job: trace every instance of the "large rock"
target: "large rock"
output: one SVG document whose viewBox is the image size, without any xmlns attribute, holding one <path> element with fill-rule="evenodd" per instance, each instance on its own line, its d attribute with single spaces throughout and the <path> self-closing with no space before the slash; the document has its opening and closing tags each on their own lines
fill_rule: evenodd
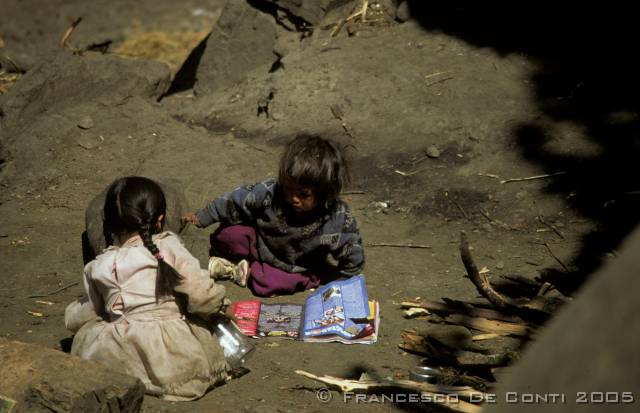
<svg viewBox="0 0 640 413">
<path fill-rule="evenodd" d="M 640 323 L 635 319 L 640 312 L 640 301 L 637 296 L 640 291 L 640 229 L 636 229 L 628 238 L 616 260 L 591 276 L 590 281 L 579 291 L 575 300 L 558 314 L 525 353 L 522 359 L 504 376 L 496 393 L 497 405 L 487 404 L 487 412 L 576 412 L 637 411 L 640 395 Z"/>
<path fill-rule="evenodd" d="M 61 16 L 61 10 L 68 1 L 64 0 L 50 0 L 44 4 L 38 0 L 2 0 L 0 16 L 0 36 L 3 40 L 4 47 L 0 47 L 0 69 L 9 72 L 24 72 L 31 69 L 43 55 L 58 48 L 59 42 L 65 30 L 73 20 L 67 20 L 66 16 Z"/>
<path fill-rule="evenodd" d="M 287 11 L 295 16 L 300 18 L 314 26 L 318 24 L 326 14 L 334 8 L 342 4 L 348 3 L 354 0 L 263 0 L 269 3 L 272 3 L 278 7 Z"/>
<path fill-rule="evenodd" d="M 5 128 L 51 111 L 61 112 L 68 107 L 78 105 L 78 102 L 94 102 L 109 106 L 121 103 L 132 97 L 157 100 L 168 89 L 170 82 L 170 70 L 165 64 L 153 61 L 127 59 L 114 56 L 95 53 L 87 53 L 81 57 L 62 50 L 57 50 L 46 55 L 5 94 L 0 97 L 0 111 L 3 115 L 0 120 Z"/>
<path fill-rule="evenodd" d="M 316 26 L 324 17 L 331 10 L 339 6 L 354 1 L 352 0 L 263 0 L 273 4 L 279 8 L 284 10 L 296 17 L 302 19 L 311 25 Z"/>
<path fill-rule="evenodd" d="M 87 413 L 99 412 L 131 413 L 140 411 L 146 388 L 140 380 L 93 361 L 84 360 L 59 351 L 36 345 L 0 338 L 0 365 L 3 371 L 0 377 L 0 396 L 16 402 L 10 413 L 80 412 Z"/>
<path fill-rule="evenodd" d="M 85 264 L 92 260 L 103 250 L 107 247 L 106 236 L 109 230 L 103 227 L 104 208 L 104 204 L 108 187 L 90 201 L 85 213 L 85 220 L 86 230 L 82 237 L 83 255 L 83 259 Z M 167 205 L 167 210 L 164 229 L 172 231 L 178 234 L 185 228 L 181 221 L 181 216 L 187 212 L 187 204 L 185 196 L 178 183 L 169 179 L 157 180 L 165 194 Z"/>
<path fill-rule="evenodd" d="M 244 79 L 248 72 L 262 66 L 266 72 L 277 59 L 273 51 L 276 40 L 276 25 L 274 17 L 262 12 L 248 4 L 246 0 L 228 0 L 216 25 L 206 41 L 206 45 L 196 72 L 196 80 L 194 86 L 196 94 L 203 95 L 234 84 Z"/>
<path fill-rule="evenodd" d="M 128 119 L 143 115 L 146 108 L 152 107 L 169 86 L 171 73 L 166 65 L 158 62 L 120 58 L 115 56 L 90 53 L 78 56 L 66 51 L 57 50 L 46 55 L 5 94 L 0 95 L 0 158 L 5 159 L 8 175 L 28 177 L 38 176 L 41 171 L 53 168 L 52 154 L 59 151 L 68 153 L 71 147 L 82 147 L 88 151 L 104 141 L 104 136 L 115 135 L 114 131 L 119 131 L 119 136 L 132 134 L 133 130 L 122 127 Z M 101 128 L 88 131 L 79 128 L 78 123 L 87 116 L 101 121 Z M 136 113 L 130 109 L 135 106 Z"/>
</svg>

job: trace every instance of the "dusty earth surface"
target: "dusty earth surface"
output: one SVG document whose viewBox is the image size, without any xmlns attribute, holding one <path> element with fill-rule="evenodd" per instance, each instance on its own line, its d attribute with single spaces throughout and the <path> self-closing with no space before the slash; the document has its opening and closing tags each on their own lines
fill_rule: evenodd
<svg viewBox="0 0 640 413">
<path fill-rule="evenodd" d="M 353 162 L 353 182 L 344 196 L 356 213 L 366 245 L 368 294 L 381 302 L 380 341 L 374 345 L 309 344 L 275 339 L 256 340 L 257 351 L 247 365 L 252 372 L 211 392 L 196 402 L 178 404 L 145 398 L 144 412 L 406 410 L 416 406 L 344 404 L 337 393 L 328 405 L 316 400 L 315 384 L 294 373 L 295 369 L 356 379 L 364 370 L 375 376 L 405 377 L 420 358 L 398 349 L 402 330 L 425 326 L 425 320 L 404 319 L 398 303 L 412 298 L 475 300 L 478 295 L 466 275 L 458 253 L 459 231 L 467 231 L 478 266 L 487 266 L 490 276 L 517 275 L 529 277 L 561 275 L 557 285 L 569 294 L 608 257 L 637 222 L 638 88 L 637 69 L 628 57 L 633 33 L 628 33 L 624 10 L 496 10 L 462 5 L 430 6 L 371 1 L 366 21 L 356 18 L 331 37 L 336 22 L 350 14 L 355 2 L 318 2 L 327 7 L 304 23 L 265 1 L 237 2 L 234 16 L 223 13 L 225 1 L 3 1 L 0 16 L 0 57 L 2 84 L 0 99 L 0 335 L 62 349 L 70 337 L 63 324 L 65 306 L 81 294 L 82 251 L 80 241 L 87 203 L 116 177 L 133 174 L 179 181 L 192 210 L 233 187 L 274 175 L 281 146 L 297 131 L 320 133 L 346 144 Z M 205 264 L 210 230 L 189 228 L 182 234 L 187 246 Z M 83 18 L 61 51 L 58 46 L 64 32 L 78 16 Z M 250 292 L 228 284 L 231 299 L 249 299 Z M 427 245 L 429 249 L 375 246 L 380 243 Z M 204 51 L 194 52 L 181 70 L 183 61 L 211 31 Z M 304 293 L 269 300 L 303 302 Z M 545 174 L 556 175 L 527 181 L 501 181 Z"/>
</svg>

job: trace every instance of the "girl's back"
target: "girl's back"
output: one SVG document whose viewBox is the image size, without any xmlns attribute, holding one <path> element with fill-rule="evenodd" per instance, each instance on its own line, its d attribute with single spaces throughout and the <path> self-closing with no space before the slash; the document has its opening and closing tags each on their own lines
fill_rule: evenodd
<svg viewBox="0 0 640 413">
<path fill-rule="evenodd" d="M 173 296 L 165 296 L 156 303 L 156 296 L 155 292 L 157 276 L 157 261 L 144 246 L 140 237 L 136 237 L 129 240 L 119 247 L 111 246 L 85 267 L 85 276 L 89 277 L 96 294 L 92 299 L 98 299 L 99 294 L 104 301 L 104 310 L 108 318 L 113 321 L 125 314 L 135 311 L 151 311 L 160 306 L 179 314 L 179 309 L 175 302 Z M 166 232 L 153 237 L 156 244 L 163 250 L 171 250 L 172 240 L 168 238 L 177 236 Z"/>
</svg>

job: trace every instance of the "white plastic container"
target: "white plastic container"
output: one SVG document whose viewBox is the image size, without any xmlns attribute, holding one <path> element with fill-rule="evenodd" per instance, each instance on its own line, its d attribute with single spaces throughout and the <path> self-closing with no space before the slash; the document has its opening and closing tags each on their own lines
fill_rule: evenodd
<svg viewBox="0 0 640 413">
<path fill-rule="evenodd" d="M 254 349 L 255 347 L 243 333 L 239 329 L 233 321 L 229 320 L 224 320 L 214 326 L 214 331 L 222 348 L 225 357 L 230 366 L 234 369 L 242 367 L 248 356 Z"/>
</svg>

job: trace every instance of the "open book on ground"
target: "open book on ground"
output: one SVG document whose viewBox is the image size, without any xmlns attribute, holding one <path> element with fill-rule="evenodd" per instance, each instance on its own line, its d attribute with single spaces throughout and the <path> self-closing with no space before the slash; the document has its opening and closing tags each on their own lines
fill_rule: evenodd
<svg viewBox="0 0 640 413">
<path fill-rule="evenodd" d="M 254 337 L 273 336 L 287 337 L 307 341 L 336 341 L 349 344 L 354 343 L 376 343 L 379 324 L 379 306 L 377 301 L 368 299 L 364 276 L 358 275 L 345 280 L 335 281 L 319 288 L 308 296 L 303 304 L 267 304 L 257 300 L 240 301 L 233 303 L 230 310 L 238 326 L 246 335 Z"/>
</svg>

